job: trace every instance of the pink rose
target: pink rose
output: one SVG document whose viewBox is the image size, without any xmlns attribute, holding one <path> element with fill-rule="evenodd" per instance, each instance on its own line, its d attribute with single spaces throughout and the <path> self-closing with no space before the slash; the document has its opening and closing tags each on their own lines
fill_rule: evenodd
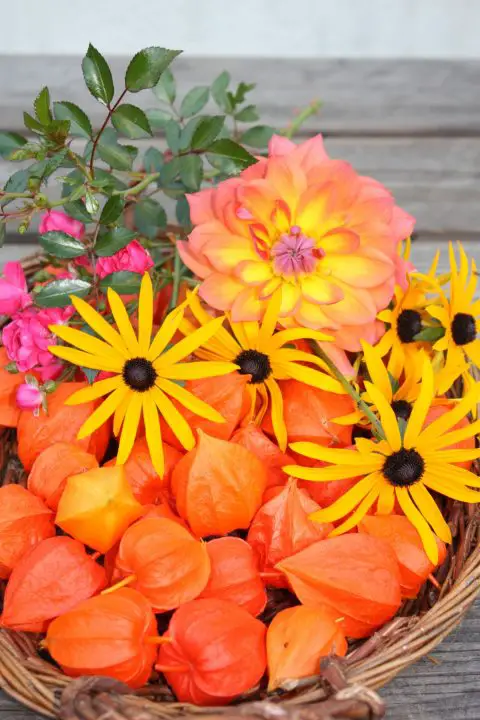
<svg viewBox="0 0 480 720">
<path fill-rule="evenodd" d="M 72 236 L 80 240 L 82 239 L 85 231 L 85 226 L 81 222 L 74 219 L 62 212 L 54 210 L 48 210 L 42 217 L 39 227 L 39 233 L 42 234 L 53 231 L 60 231 Z"/>
<path fill-rule="evenodd" d="M 111 256 L 99 258 L 96 264 L 96 271 L 99 278 L 103 278 L 112 273 L 122 271 L 128 271 L 136 273 L 143 274 L 154 265 L 153 261 L 148 251 L 137 240 L 133 240 L 124 248 Z"/>
<path fill-rule="evenodd" d="M 16 395 L 16 405 L 22 410 L 30 410 L 37 411 L 43 403 L 44 395 L 38 386 L 28 383 L 23 383 L 18 387 Z"/>
<path fill-rule="evenodd" d="M 30 307 L 17 314 L 12 321 L 3 329 L 2 340 L 10 360 L 15 362 L 20 372 L 26 372 L 33 369 L 37 370 L 43 381 L 57 377 L 63 364 L 48 351 L 48 346 L 56 344 L 56 338 L 49 329 L 49 325 L 56 324 L 65 324 L 74 312 L 74 307 L 56 308 L 41 309 Z"/>
<path fill-rule="evenodd" d="M 10 316 L 32 304 L 32 301 L 28 292 L 24 273 L 21 264 L 17 262 L 7 262 L 4 267 L 4 277 L 0 279 L 0 314 Z"/>
</svg>

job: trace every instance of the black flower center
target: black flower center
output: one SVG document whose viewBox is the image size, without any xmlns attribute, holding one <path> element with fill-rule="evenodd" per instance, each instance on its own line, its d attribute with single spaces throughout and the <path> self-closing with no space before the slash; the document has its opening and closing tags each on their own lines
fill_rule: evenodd
<svg viewBox="0 0 480 720">
<path fill-rule="evenodd" d="M 462 346 L 474 341 L 476 338 L 477 332 L 475 319 L 472 315 L 465 313 L 456 313 L 451 324 L 451 331 L 452 337 L 456 345 Z"/>
<path fill-rule="evenodd" d="M 397 335 L 402 343 L 409 343 L 414 342 L 414 338 L 422 329 L 421 316 L 419 312 L 409 309 L 404 309 L 397 318 Z"/>
<path fill-rule="evenodd" d="M 398 451 L 393 453 L 385 459 L 383 467 L 383 475 L 390 484 L 396 487 L 408 487 L 416 483 L 423 475 L 425 467 L 424 460 L 415 449 L 407 449 L 403 448 Z"/>
<path fill-rule="evenodd" d="M 251 374 L 251 383 L 256 384 L 264 382 L 268 378 L 272 371 L 269 358 L 267 355 L 258 351 L 249 349 L 243 351 L 236 357 L 234 361 L 239 367 L 239 374 Z"/>
<path fill-rule="evenodd" d="M 144 392 L 150 389 L 155 383 L 157 374 L 151 362 L 144 358 L 134 358 L 127 361 L 123 368 L 123 378 L 126 384 L 133 390 L 140 392 Z"/>
<path fill-rule="evenodd" d="M 405 400 L 396 400 L 392 402 L 391 406 L 397 418 L 402 418 L 405 422 L 409 420 L 412 410 L 412 404 Z"/>
</svg>

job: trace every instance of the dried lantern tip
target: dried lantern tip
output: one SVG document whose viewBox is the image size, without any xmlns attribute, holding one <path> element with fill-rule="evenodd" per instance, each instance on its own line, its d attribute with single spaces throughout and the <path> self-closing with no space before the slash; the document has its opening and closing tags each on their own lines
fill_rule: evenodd
<svg viewBox="0 0 480 720">
<path fill-rule="evenodd" d="M 104 595 L 112 593 L 136 581 L 137 577 L 134 573 L 126 577 L 112 586 L 104 590 L 101 594 Z"/>
<path fill-rule="evenodd" d="M 427 578 L 435 588 L 439 591 L 441 591 L 442 588 L 440 584 L 433 574 L 431 573 L 430 573 Z"/>
<path fill-rule="evenodd" d="M 144 642 L 148 644 L 160 645 L 172 642 L 172 638 L 168 636 L 149 636 L 145 638 Z"/>
</svg>

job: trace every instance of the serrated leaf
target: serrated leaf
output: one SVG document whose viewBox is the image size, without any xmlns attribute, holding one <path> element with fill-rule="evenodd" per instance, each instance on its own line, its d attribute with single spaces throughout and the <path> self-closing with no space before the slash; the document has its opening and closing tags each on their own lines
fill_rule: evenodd
<svg viewBox="0 0 480 720">
<path fill-rule="evenodd" d="M 232 160 L 240 167 L 246 167 L 257 162 L 257 161 L 247 150 L 237 143 L 230 139 L 225 138 L 214 141 L 208 149 L 208 152 Z"/>
<path fill-rule="evenodd" d="M 203 166 L 201 156 L 192 154 L 184 156 L 179 159 L 179 167 L 180 177 L 187 189 L 197 191 L 200 187 L 203 176 Z"/>
<path fill-rule="evenodd" d="M 34 101 L 34 105 L 36 116 L 41 125 L 47 126 L 53 119 L 53 117 L 50 108 L 50 94 L 48 88 L 44 87 L 40 92 Z"/>
<path fill-rule="evenodd" d="M 179 199 L 176 204 L 176 216 L 177 220 L 180 225 L 184 230 L 189 231 L 191 227 L 190 212 L 189 204 L 187 199 L 185 195 Z"/>
<path fill-rule="evenodd" d="M 51 231 L 38 236 L 39 243 L 46 252 L 56 257 L 64 259 L 70 259 L 80 257 L 86 253 L 86 249 L 82 242 L 76 238 L 63 232 L 57 231 Z"/>
<path fill-rule="evenodd" d="M 170 69 L 168 67 L 162 74 L 158 82 L 153 89 L 153 92 L 160 101 L 171 104 L 175 101 L 176 95 L 176 84 L 175 79 Z"/>
<path fill-rule="evenodd" d="M 79 136 L 88 138 L 92 137 L 93 132 L 91 123 L 89 118 L 83 110 L 75 104 L 67 101 L 53 102 L 54 115 L 57 120 L 66 120 L 70 121 L 70 133 L 75 136 Z"/>
<path fill-rule="evenodd" d="M 193 136 L 198 126 L 201 122 L 203 116 L 198 116 L 190 119 L 182 129 L 181 129 L 179 145 L 179 150 L 184 151 L 190 149 Z"/>
<path fill-rule="evenodd" d="M 150 47 L 142 50 L 134 56 L 127 69 L 125 77 L 125 86 L 131 92 L 137 92 L 145 89 L 152 88 L 158 83 L 161 76 L 171 63 L 182 51 L 170 50 L 159 47 Z"/>
<path fill-rule="evenodd" d="M 35 300 L 36 304 L 42 307 L 65 307 L 71 304 L 70 296 L 74 295 L 78 297 L 84 297 L 89 294 L 91 287 L 91 283 L 84 280 L 76 279 L 64 279 L 60 280 L 56 280 L 42 287 L 35 295 Z"/>
<path fill-rule="evenodd" d="M 259 114 L 256 106 L 252 105 L 248 105 L 237 113 L 235 115 L 235 120 L 242 122 L 256 122 L 259 118 Z"/>
<path fill-rule="evenodd" d="M 172 151 L 173 153 L 177 153 L 180 147 L 180 143 L 181 129 L 178 123 L 174 120 L 170 120 L 165 127 L 165 133 L 166 139 L 168 146 Z"/>
<path fill-rule="evenodd" d="M 77 220 L 84 223 L 88 223 L 92 222 L 92 218 L 87 211 L 84 204 L 80 199 L 72 200 L 64 204 L 64 209 L 67 214 Z M 84 188 L 83 185 L 80 189 L 82 192 L 82 197 L 84 193 Z"/>
<path fill-rule="evenodd" d="M 59 168 L 65 165 L 71 167 L 71 162 L 67 159 L 68 153 L 66 148 L 44 161 L 44 166 L 41 175 L 42 179 L 48 178 L 49 176 Z"/>
<path fill-rule="evenodd" d="M 190 117 L 201 111 L 208 101 L 210 92 L 208 87 L 195 87 L 188 92 L 183 99 L 180 108 L 180 115 L 184 118 Z"/>
<path fill-rule="evenodd" d="M 40 123 L 28 113 L 24 111 L 23 116 L 24 124 L 28 129 L 37 134 L 44 134 L 44 128 L 41 123 Z"/>
<path fill-rule="evenodd" d="M 174 180 L 177 176 L 179 172 L 179 158 L 174 158 L 167 163 L 165 163 L 161 171 L 160 178 L 160 185 L 163 187 L 169 186 Z"/>
<path fill-rule="evenodd" d="M 98 50 L 94 46 L 90 44 L 82 63 L 83 76 L 88 89 L 93 96 L 100 102 L 108 106 L 113 98 L 114 92 L 114 87 L 113 78 L 108 63 Z"/>
<path fill-rule="evenodd" d="M 259 125 L 248 129 L 242 135 L 240 139 L 243 145 L 247 145 L 256 148 L 266 148 L 271 138 L 275 133 L 275 129 L 269 126 Z"/>
<path fill-rule="evenodd" d="M 118 132 L 132 139 L 137 139 L 145 137 L 145 135 L 152 135 L 152 131 L 149 124 L 147 117 L 141 109 L 131 104 L 123 104 L 116 109 L 111 118 L 113 125 Z"/>
<path fill-rule="evenodd" d="M 142 276 L 141 274 L 125 271 L 113 273 L 103 278 L 99 284 L 100 288 L 104 293 L 110 287 L 118 293 L 122 295 L 129 295 L 138 293 Z"/>
<path fill-rule="evenodd" d="M 27 144 L 27 140 L 19 134 L 11 132 L 0 132 L 0 156 L 5 159 L 10 159 L 10 155 L 15 151 Z"/>
<path fill-rule="evenodd" d="M 30 175 L 28 170 L 24 169 L 16 172 L 8 179 L 4 187 L 4 191 L 8 193 L 13 193 L 24 192 L 28 186 L 28 182 Z"/>
<path fill-rule="evenodd" d="M 165 210 L 160 203 L 152 198 L 145 198 L 135 204 L 134 217 L 135 225 L 142 234 L 150 239 L 155 238 L 159 230 L 165 228 L 167 223 L 167 218 Z"/>
<path fill-rule="evenodd" d="M 155 147 L 148 148 L 143 157 L 142 163 L 144 168 L 147 173 L 160 172 L 164 164 L 163 154 Z"/>
<path fill-rule="evenodd" d="M 125 247 L 136 237 L 136 233 L 129 230 L 123 227 L 115 227 L 99 236 L 97 239 L 95 246 L 95 253 L 100 257 L 109 257 Z"/>
<path fill-rule="evenodd" d="M 151 128 L 154 130 L 163 130 L 168 122 L 172 119 L 172 114 L 163 110 L 154 108 L 152 109 L 147 109 L 145 112 Z"/>
<path fill-rule="evenodd" d="M 6 235 L 6 222 L 4 221 L 0 221 L 0 248 L 3 247 L 5 241 Z"/>
<path fill-rule="evenodd" d="M 133 154 L 129 147 L 118 144 L 114 145 L 108 144 L 104 144 L 100 142 L 97 147 L 97 151 L 100 158 L 114 169 L 121 170 L 131 170 L 136 154 Z"/>
<path fill-rule="evenodd" d="M 219 107 L 228 112 L 232 110 L 227 95 L 227 89 L 230 83 L 231 79 L 230 75 L 227 71 L 223 71 L 213 82 L 211 88 L 211 93 L 214 100 Z"/>
<path fill-rule="evenodd" d="M 218 136 L 224 126 L 225 116 L 216 115 L 218 116 L 203 117 L 197 126 L 191 140 L 191 147 L 194 149 L 201 149 L 209 146 Z"/>
<path fill-rule="evenodd" d="M 47 138 L 55 143 L 55 144 L 60 145 L 64 143 L 70 131 L 70 120 L 53 120 L 48 126 L 46 130 L 45 134 Z"/>
<path fill-rule="evenodd" d="M 87 189 L 85 193 L 85 206 L 90 215 L 94 215 L 98 212 L 99 208 L 99 203 L 94 194 Z"/>
<path fill-rule="evenodd" d="M 107 225 L 115 222 L 122 213 L 124 209 L 125 203 L 124 199 L 120 196 L 113 196 L 108 199 L 103 208 L 100 218 L 100 224 Z"/>
</svg>

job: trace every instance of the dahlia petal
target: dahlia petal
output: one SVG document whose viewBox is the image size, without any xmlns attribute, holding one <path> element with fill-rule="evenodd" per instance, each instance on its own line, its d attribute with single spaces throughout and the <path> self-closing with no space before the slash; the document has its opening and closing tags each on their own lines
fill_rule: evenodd
<svg viewBox="0 0 480 720">
<path fill-rule="evenodd" d="M 281 198 L 291 207 L 293 212 L 295 211 L 299 196 L 307 189 L 307 182 L 304 173 L 290 162 L 288 162 L 288 158 L 274 158 L 269 162 L 266 175 L 266 179 L 276 191 Z"/>
<path fill-rule="evenodd" d="M 307 327 L 316 330 L 326 328 L 333 329 L 337 328 L 340 326 L 325 314 L 323 306 L 322 308 L 317 304 L 311 303 L 302 297 L 302 300 L 296 309 L 295 314 L 295 319 L 298 325 Z"/>
<path fill-rule="evenodd" d="M 215 239 L 209 242 L 204 251 L 204 255 L 216 271 L 223 273 L 230 273 L 236 269 L 239 264 L 245 261 L 258 261 L 258 255 L 255 250 L 251 239 L 244 238 L 237 236 L 229 235 L 225 231 L 223 237 Z"/>
<path fill-rule="evenodd" d="M 334 337 L 334 341 L 337 346 L 343 350 L 349 352 L 357 352 L 361 350 L 361 340 L 365 340 L 374 346 L 385 330 L 384 325 L 376 320 L 373 321 L 365 324 L 356 326 L 350 325 L 344 325 L 339 329 L 331 333 Z M 392 370 L 392 374 L 396 377 L 398 376 Z"/>
<path fill-rule="evenodd" d="M 280 277 L 273 277 L 263 288 L 259 290 L 259 300 L 265 300 L 271 297 L 271 296 L 275 291 L 281 285 L 282 281 Z"/>
<path fill-rule="evenodd" d="M 204 262 L 205 256 L 197 255 L 193 253 L 188 241 L 182 241 L 178 240 L 176 246 L 181 259 L 186 266 L 196 275 L 200 278 L 203 279 L 209 276 L 212 272 L 212 268 Z"/>
<path fill-rule="evenodd" d="M 257 321 L 263 316 L 268 302 L 260 300 L 257 288 L 245 288 L 241 291 L 236 297 L 231 308 L 231 318 L 235 322 Z"/>
<path fill-rule="evenodd" d="M 273 229 L 271 225 L 271 219 L 275 206 L 278 195 L 271 186 L 265 179 L 260 179 L 249 182 L 248 185 L 241 186 L 238 191 L 238 198 L 242 207 L 246 207 L 252 214 L 256 220 L 264 224 L 269 231 Z"/>
<path fill-rule="evenodd" d="M 307 171 L 329 160 L 329 158 L 325 150 L 322 134 L 318 134 L 292 149 L 291 157 L 300 162 L 303 168 Z"/>
<path fill-rule="evenodd" d="M 245 283 L 248 285 L 263 285 L 272 279 L 273 273 L 270 265 L 259 260 L 247 260 L 240 263 L 236 268 L 235 274 Z"/>
<path fill-rule="evenodd" d="M 289 154 L 293 150 L 297 147 L 295 143 L 289 139 L 283 136 L 279 135 L 273 135 L 270 140 L 268 146 L 268 151 L 269 157 L 280 156 L 284 156 Z"/>
<path fill-rule="evenodd" d="M 360 244 L 360 239 L 357 233 L 345 227 L 340 227 L 329 231 L 321 238 L 320 243 L 322 249 L 328 254 L 332 253 L 337 254 L 353 253 L 357 250 Z"/>
<path fill-rule="evenodd" d="M 282 300 L 280 308 L 279 316 L 284 317 L 294 313 L 300 301 L 302 293 L 298 285 L 295 285 L 291 283 L 283 283 L 282 288 Z"/>
<path fill-rule="evenodd" d="M 237 196 L 237 189 L 242 185 L 242 181 L 237 177 L 231 178 L 221 183 L 215 188 L 215 192 L 212 198 L 212 203 L 215 217 L 221 219 L 223 218 L 224 208 L 230 203 L 235 201 Z"/>
<path fill-rule="evenodd" d="M 230 310 L 236 298 L 244 289 L 244 285 L 240 282 L 230 276 L 224 275 L 213 271 L 204 281 L 200 287 L 199 294 L 212 308 L 223 311 Z"/>
<path fill-rule="evenodd" d="M 325 315 L 332 320 L 343 324 L 347 318 L 350 325 L 362 325 L 374 320 L 376 313 L 376 308 L 369 292 L 361 288 L 355 288 L 341 282 L 336 281 L 340 288 L 344 291 L 344 295 L 343 299 L 334 304 L 324 306 Z"/>
<path fill-rule="evenodd" d="M 343 299 L 344 293 L 341 288 L 334 283 L 327 279 L 315 274 L 307 275 L 301 279 L 301 288 L 303 296 L 310 302 L 321 305 L 336 303 Z"/>
<path fill-rule="evenodd" d="M 244 170 L 240 173 L 241 178 L 247 180 L 259 179 L 264 177 L 268 163 L 267 158 L 261 157 L 256 158 L 258 161 Z"/>
<path fill-rule="evenodd" d="M 213 210 L 213 198 L 216 190 L 212 188 L 207 188 L 193 194 L 185 194 L 189 205 L 191 222 L 196 225 L 207 222 L 214 219 L 215 217 Z"/>
<path fill-rule="evenodd" d="M 347 263 L 343 255 L 327 254 L 322 261 L 321 268 L 333 276 L 352 286 L 360 288 L 369 288 L 377 286 L 392 278 L 394 270 L 393 262 L 386 256 L 364 248 L 361 253 L 350 253 Z"/>
<path fill-rule="evenodd" d="M 331 214 L 331 210 L 329 204 L 333 195 L 333 183 L 328 182 L 320 185 L 310 185 L 305 191 L 299 199 L 296 220 L 296 224 L 301 228 L 303 233 L 310 237 L 314 237 L 318 236 L 318 228 L 323 226 L 326 220 Z"/>
</svg>

